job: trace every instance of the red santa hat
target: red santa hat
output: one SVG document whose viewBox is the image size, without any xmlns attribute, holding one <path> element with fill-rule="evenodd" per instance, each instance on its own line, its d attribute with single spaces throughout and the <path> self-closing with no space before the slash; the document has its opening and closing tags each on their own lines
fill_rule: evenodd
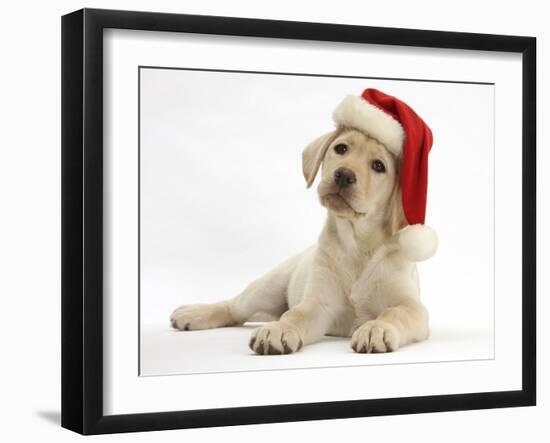
<svg viewBox="0 0 550 443">
<path fill-rule="evenodd" d="M 434 230 L 424 224 L 426 208 L 428 173 L 428 157 L 432 144 L 432 132 L 422 119 L 403 101 L 375 89 L 366 89 L 361 96 L 348 96 L 338 105 L 333 114 L 333 119 L 337 126 L 357 129 L 378 140 L 392 153 L 401 160 L 401 179 L 403 211 L 409 225 L 399 232 L 398 243 L 403 254 L 412 261 L 422 261 L 434 255 L 437 248 L 437 236 Z"/>
</svg>

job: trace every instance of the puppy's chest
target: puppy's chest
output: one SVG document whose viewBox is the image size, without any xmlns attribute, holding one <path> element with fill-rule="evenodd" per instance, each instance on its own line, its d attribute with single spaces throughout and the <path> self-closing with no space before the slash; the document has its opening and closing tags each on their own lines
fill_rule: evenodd
<svg viewBox="0 0 550 443">
<path fill-rule="evenodd" d="M 371 256 L 364 256 L 359 259 L 353 257 L 342 260 L 338 270 L 342 289 L 346 304 L 352 310 L 356 316 L 364 316 L 365 311 L 372 302 L 378 298 L 379 293 L 383 290 L 384 270 L 384 266 L 376 266 L 376 264 L 371 262 Z"/>
<path fill-rule="evenodd" d="M 369 260 L 362 261 L 349 259 L 342 259 L 335 270 L 338 276 L 341 290 L 340 295 L 340 309 L 331 334 L 334 335 L 349 336 L 354 329 L 356 324 L 367 320 L 370 302 L 368 301 L 375 298 L 372 294 L 376 293 L 379 279 L 377 275 L 373 275 L 366 281 L 364 281 L 364 274 Z"/>
<path fill-rule="evenodd" d="M 352 295 L 355 291 L 361 281 L 365 280 L 365 276 L 370 260 L 370 256 L 366 255 L 361 256 L 347 256 L 337 257 L 339 258 L 336 265 L 336 272 L 339 277 L 342 289 L 347 300 L 351 300 Z M 370 280 L 376 280 L 376 276 L 372 275 Z M 365 286 L 363 290 L 367 289 Z"/>
</svg>

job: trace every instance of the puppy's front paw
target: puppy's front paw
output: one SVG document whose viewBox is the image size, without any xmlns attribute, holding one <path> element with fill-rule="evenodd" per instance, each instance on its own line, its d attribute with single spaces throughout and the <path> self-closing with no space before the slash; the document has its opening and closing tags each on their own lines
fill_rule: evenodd
<svg viewBox="0 0 550 443">
<path fill-rule="evenodd" d="M 297 329 L 290 325 L 280 321 L 276 321 L 267 324 L 257 329 L 253 332 L 248 346 L 256 353 L 262 355 L 270 355 L 287 354 L 295 352 L 301 349 L 303 345 L 303 341 Z"/>
<path fill-rule="evenodd" d="M 236 324 L 232 319 L 230 312 L 226 305 L 222 303 L 206 304 L 184 305 L 174 310 L 170 317 L 171 326 L 176 329 L 181 330 L 201 330 L 233 325 Z"/>
<path fill-rule="evenodd" d="M 372 320 L 367 322 L 357 329 L 352 336 L 351 342 L 351 346 L 355 352 L 362 353 L 376 353 L 391 352 L 398 349 L 400 337 L 397 328 L 388 322 L 380 320 Z"/>
</svg>

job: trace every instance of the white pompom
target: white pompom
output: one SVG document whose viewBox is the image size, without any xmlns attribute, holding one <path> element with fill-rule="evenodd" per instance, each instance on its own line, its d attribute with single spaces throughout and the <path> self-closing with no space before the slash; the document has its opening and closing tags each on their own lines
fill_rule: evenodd
<svg viewBox="0 0 550 443">
<path fill-rule="evenodd" d="M 425 225 L 419 224 L 414 224 L 406 227 L 399 232 L 398 245 L 403 255 L 409 260 L 415 262 L 426 260 L 434 255 L 438 246 L 438 239 L 435 230 Z"/>
</svg>

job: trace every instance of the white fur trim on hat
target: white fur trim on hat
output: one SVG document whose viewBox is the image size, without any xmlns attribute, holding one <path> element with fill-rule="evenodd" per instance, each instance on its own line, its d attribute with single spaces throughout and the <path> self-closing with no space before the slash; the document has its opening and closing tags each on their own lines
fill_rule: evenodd
<svg viewBox="0 0 550 443">
<path fill-rule="evenodd" d="M 435 230 L 425 225 L 419 224 L 415 224 L 406 227 L 399 232 L 398 243 L 400 249 L 403 255 L 409 260 L 415 262 L 426 260 L 434 255 L 438 246 L 438 239 Z"/>
<path fill-rule="evenodd" d="M 358 96 L 348 95 L 336 108 L 333 113 L 333 119 L 337 126 L 351 127 L 365 132 L 382 143 L 396 156 L 401 156 L 403 148 L 403 143 L 405 139 L 405 132 L 401 124 L 390 115 Z"/>
</svg>

